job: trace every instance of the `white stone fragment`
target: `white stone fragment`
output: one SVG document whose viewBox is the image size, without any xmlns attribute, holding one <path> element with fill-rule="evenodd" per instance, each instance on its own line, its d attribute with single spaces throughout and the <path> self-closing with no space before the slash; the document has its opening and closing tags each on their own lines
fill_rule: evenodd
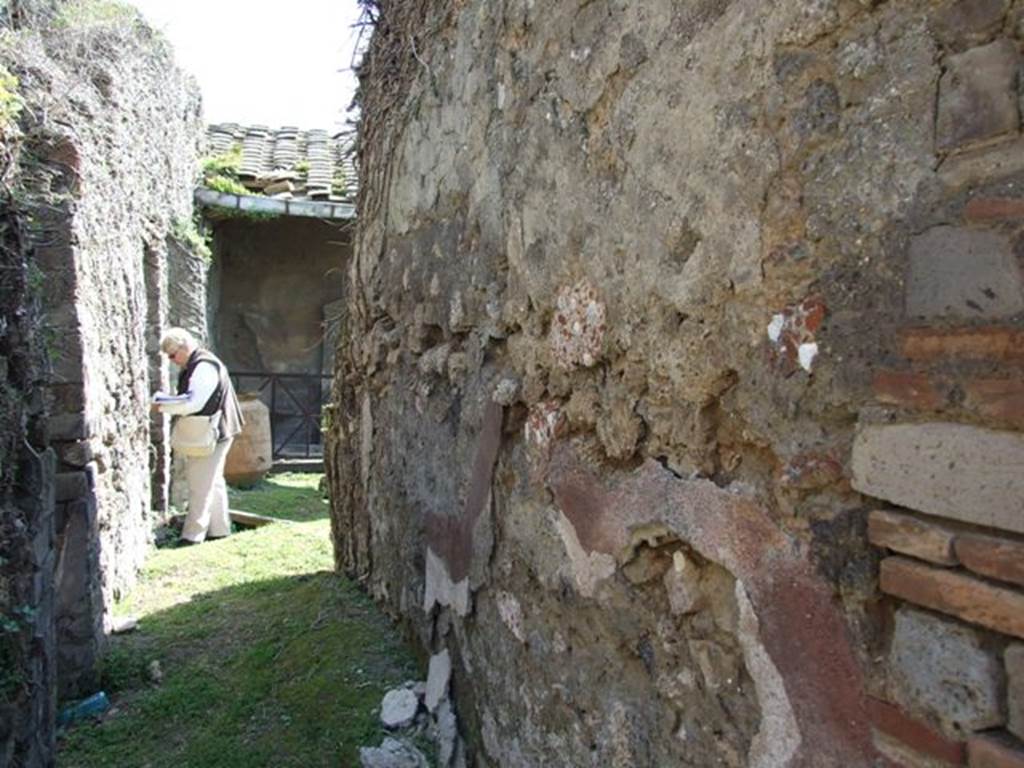
<svg viewBox="0 0 1024 768">
<path fill-rule="evenodd" d="M 513 378 L 503 378 L 497 383 L 492 399 L 497 403 L 504 406 L 513 404 L 519 392 L 519 382 Z"/>
<path fill-rule="evenodd" d="M 425 569 L 424 600 L 424 612 L 430 612 L 435 604 L 451 607 L 460 616 L 465 616 L 469 614 L 470 602 L 468 577 L 454 583 L 450 578 L 445 562 L 428 547 Z"/>
<path fill-rule="evenodd" d="M 700 586 L 700 569 L 682 551 L 673 552 L 673 567 L 664 573 L 663 582 L 669 600 L 670 610 L 673 615 L 686 615 L 697 611 L 704 607 L 705 599 Z"/>
<path fill-rule="evenodd" d="M 413 746 L 389 737 L 382 742 L 381 747 L 371 748 L 364 747 L 360 749 L 360 761 L 362 768 L 428 768 L 429 764 L 425 756 Z"/>
<path fill-rule="evenodd" d="M 806 371 L 810 372 L 812 367 L 813 362 L 819 352 L 818 343 L 803 343 L 798 348 L 798 355 L 800 364 Z"/>
<path fill-rule="evenodd" d="M 436 734 L 438 761 L 439 766 L 449 766 L 455 754 L 458 739 L 457 720 L 449 700 L 445 700 L 439 706 L 436 715 Z"/>
<path fill-rule="evenodd" d="M 776 314 L 773 317 L 767 328 L 767 333 L 770 340 L 774 343 L 778 342 L 785 324 L 785 318 L 783 314 Z"/>
<path fill-rule="evenodd" d="M 123 634 L 133 632 L 138 626 L 138 622 L 137 617 L 129 616 L 127 617 L 116 617 L 111 620 L 111 625 L 110 630 L 112 634 Z"/>
<path fill-rule="evenodd" d="M 427 682 L 427 688 L 424 701 L 426 707 L 431 713 L 435 712 L 440 702 L 446 698 L 451 672 L 451 659 L 447 649 L 430 658 Z"/>
<path fill-rule="evenodd" d="M 381 705 L 381 722 L 386 728 L 393 729 L 403 728 L 411 724 L 415 718 L 419 704 L 419 700 L 414 691 L 406 688 L 392 689 L 385 695 Z"/>
<path fill-rule="evenodd" d="M 568 558 L 568 564 L 577 588 L 583 597 L 593 597 L 600 583 L 614 575 L 616 568 L 615 558 L 610 555 L 599 552 L 587 553 L 580 542 L 572 522 L 559 510 L 556 526 L 565 547 Z"/>
<path fill-rule="evenodd" d="M 788 698 L 782 677 L 759 638 L 759 622 L 753 606 L 741 581 L 737 579 L 735 587 L 739 616 L 737 637 L 742 648 L 746 667 L 753 680 L 761 713 L 761 720 L 758 731 L 751 742 L 747 764 L 749 768 L 788 768 L 802 741 L 793 709 Z"/>
<path fill-rule="evenodd" d="M 504 624 L 520 643 L 525 642 L 525 634 L 523 628 L 522 610 L 519 602 L 515 596 L 507 592 L 501 591 L 496 594 L 496 606 Z"/>
</svg>

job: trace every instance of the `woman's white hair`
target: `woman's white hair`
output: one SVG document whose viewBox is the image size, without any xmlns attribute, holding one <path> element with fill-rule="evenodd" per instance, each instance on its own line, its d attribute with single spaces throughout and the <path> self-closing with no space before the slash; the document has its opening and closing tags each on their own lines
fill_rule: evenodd
<svg viewBox="0 0 1024 768">
<path fill-rule="evenodd" d="M 180 348 L 185 347 L 189 349 L 193 349 L 197 346 L 197 342 L 190 332 L 182 328 L 169 328 L 163 335 L 160 344 L 161 351 L 166 354 L 171 354 Z"/>
</svg>

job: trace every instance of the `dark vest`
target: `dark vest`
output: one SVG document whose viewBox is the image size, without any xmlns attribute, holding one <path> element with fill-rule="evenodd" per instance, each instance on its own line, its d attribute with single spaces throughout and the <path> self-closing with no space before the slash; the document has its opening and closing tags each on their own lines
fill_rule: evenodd
<svg viewBox="0 0 1024 768">
<path fill-rule="evenodd" d="M 196 366 L 201 362 L 213 363 L 217 368 L 219 376 L 218 384 L 213 393 L 200 411 L 194 415 L 213 415 L 220 412 L 221 416 L 219 425 L 220 441 L 237 436 L 242 430 L 244 422 L 234 389 L 226 367 L 218 358 L 206 350 L 196 349 L 190 356 L 185 366 L 178 375 L 178 395 L 187 393 L 191 376 Z"/>
</svg>

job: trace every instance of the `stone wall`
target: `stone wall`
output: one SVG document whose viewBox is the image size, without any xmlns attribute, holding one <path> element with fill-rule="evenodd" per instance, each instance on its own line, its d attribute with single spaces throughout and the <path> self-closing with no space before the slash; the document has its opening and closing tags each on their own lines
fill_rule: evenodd
<svg viewBox="0 0 1024 768">
<path fill-rule="evenodd" d="M 47 449 L 45 412 L 40 392 L 45 378 L 46 358 L 42 326 L 42 287 L 39 270 L 30 257 L 33 238 L 24 212 L 19 210 L 10 188 L 5 186 L 0 199 L 0 405 L 0 766 L 42 766 L 52 754 L 55 746 L 53 722 L 56 700 L 56 648 L 54 618 L 54 451 Z M 5 178 L 18 177 L 11 164 L 19 152 L 17 137 L 4 127 L 2 139 L 8 154 L 3 159 Z"/>
<path fill-rule="evenodd" d="M 133 582 L 150 541 L 154 507 L 162 507 L 167 491 L 151 488 L 150 470 L 164 483 L 167 463 L 163 419 L 151 422 L 148 407 L 150 391 L 165 383 L 166 365 L 156 345 L 168 317 L 166 238 L 175 221 L 188 221 L 201 125 L 197 90 L 174 66 L 168 47 L 130 10 L 79 2 L 65 6 L 4 40 L 3 63 L 18 75 L 25 100 L 22 201 L 36 237 L 31 256 L 45 283 L 42 306 L 49 367 L 46 373 L 45 403 L 50 416 L 48 438 L 59 458 L 56 477 L 56 622 L 60 695 L 90 692 L 97 683 L 96 661 L 102 646 L 105 619 L 114 599 Z"/>
<path fill-rule="evenodd" d="M 1024 289 L 1022 263 L 1024 158 L 1018 81 L 1024 5 L 1009 0 L 874 2 L 835 1 L 465 2 L 376 3 L 377 32 L 363 62 L 360 224 L 332 406 L 328 466 L 337 561 L 408 622 L 427 653 L 450 651 L 461 724 L 484 766 L 567 765 L 924 766 L 1021 760 L 1020 581 L 1015 562 L 1022 539 Z"/>
</svg>

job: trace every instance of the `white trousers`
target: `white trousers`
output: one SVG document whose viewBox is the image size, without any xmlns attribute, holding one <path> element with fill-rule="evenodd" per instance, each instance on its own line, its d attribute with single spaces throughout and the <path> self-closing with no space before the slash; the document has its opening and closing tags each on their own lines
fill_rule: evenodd
<svg viewBox="0 0 1024 768">
<path fill-rule="evenodd" d="M 233 439 L 228 439 L 217 444 L 213 453 L 205 457 L 187 457 L 186 462 L 186 474 L 189 490 L 188 514 L 184 524 L 181 537 L 196 543 L 201 542 L 207 537 L 224 537 L 231 533 L 226 484 L 223 475 L 225 461 Z"/>
</svg>

